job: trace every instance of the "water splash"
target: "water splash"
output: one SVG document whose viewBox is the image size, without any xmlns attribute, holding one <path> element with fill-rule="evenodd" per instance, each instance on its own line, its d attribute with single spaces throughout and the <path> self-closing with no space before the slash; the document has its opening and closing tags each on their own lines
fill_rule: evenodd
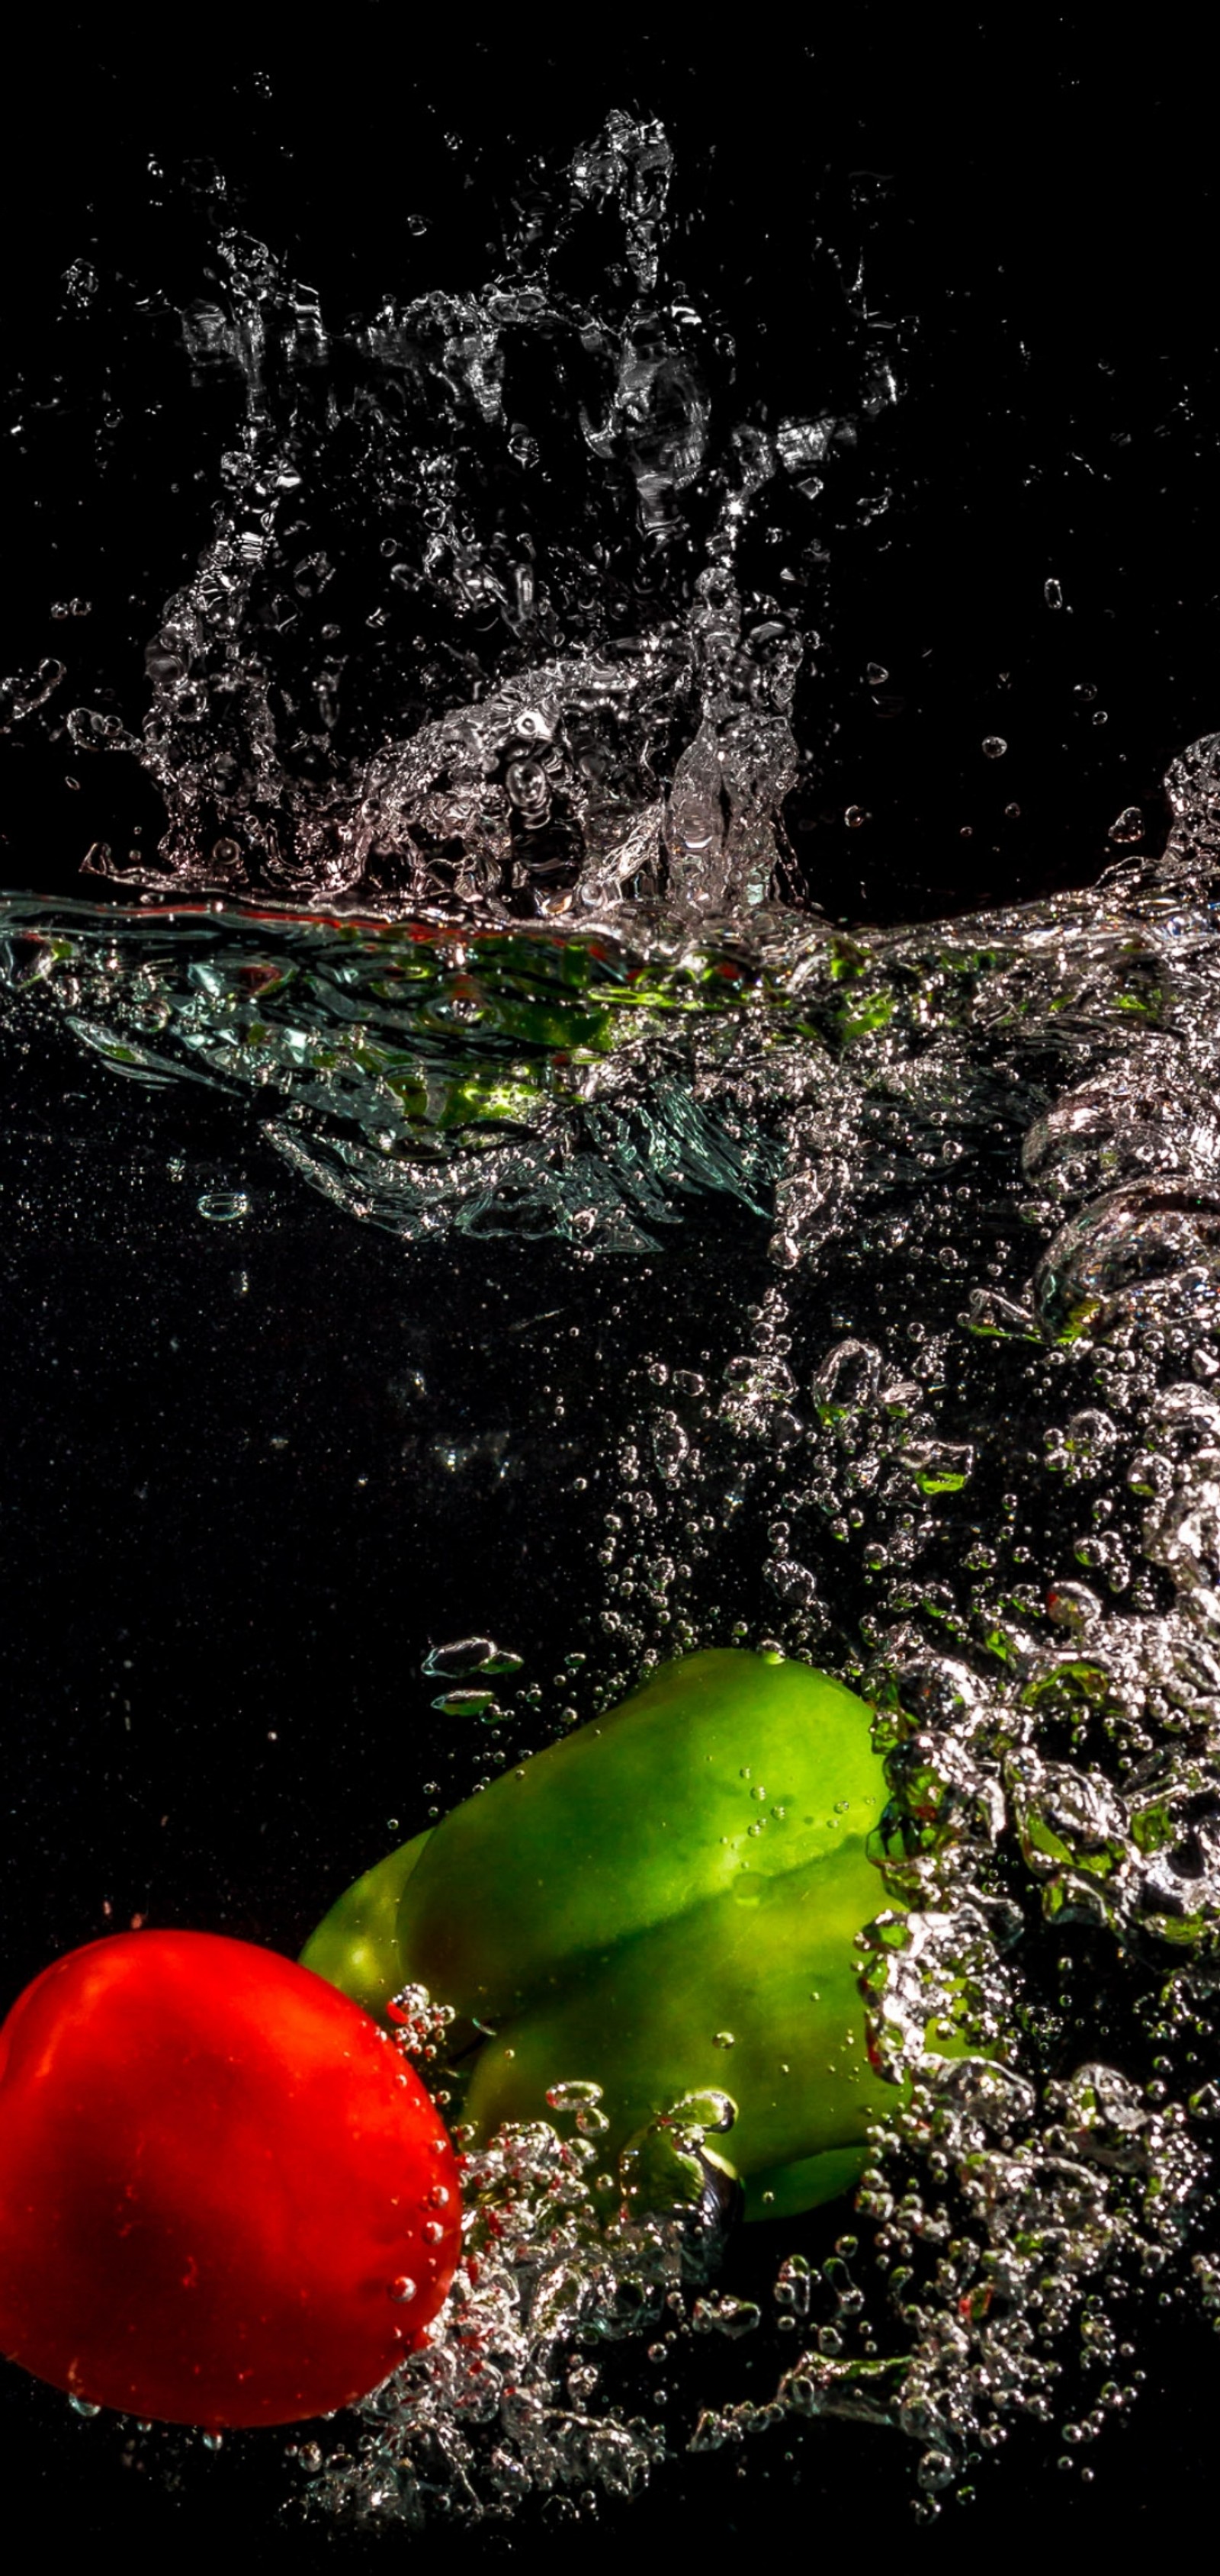
<svg viewBox="0 0 1220 2576">
<path fill-rule="evenodd" d="M 169 602 L 146 656 L 152 702 L 140 737 L 111 715 L 78 706 L 68 724 L 77 749 L 137 755 L 153 777 L 169 813 L 158 864 L 172 888 L 262 889 L 326 903 L 358 890 L 410 910 L 437 904 L 452 914 L 594 917 L 642 895 L 697 914 L 761 903 L 786 861 L 782 808 L 799 772 L 792 712 L 825 552 L 813 529 L 822 479 L 896 393 L 893 332 L 870 314 L 859 279 L 844 275 L 835 368 L 856 378 L 851 408 L 810 418 L 742 419 L 733 399 L 734 353 L 723 324 L 673 272 L 672 153 L 661 127 L 616 113 L 559 177 L 531 192 L 500 271 L 477 292 L 434 292 L 336 332 L 270 247 L 224 223 L 215 244 L 217 291 L 181 317 L 195 375 L 236 382 L 245 408 L 222 460 L 215 533 L 194 574 Z M 93 868 L 146 881 L 149 866 L 125 867 L 97 848 Z"/>
</svg>

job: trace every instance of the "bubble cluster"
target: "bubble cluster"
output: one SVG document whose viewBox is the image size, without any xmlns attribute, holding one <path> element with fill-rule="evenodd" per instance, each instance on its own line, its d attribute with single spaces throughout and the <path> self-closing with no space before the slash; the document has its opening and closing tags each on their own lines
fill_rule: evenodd
<svg viewBox="0 0 1220 2576">
<path fill-rule="evenodd" d="M 578 2066 L 550 2128 L 505 2134 L 471 2165 L 471 2258 L 438 2339 L 374 2405 L 359 2443 L 319 2473 L 327 2497 L 360 2512 L 503 2511 L 523 2492 L 631 2488 L 665 2456 L 839 2411 L 898 2426 L 916 2445 L 918 2510 L 929 2515 L 1028 2417 L 1075 2462 L 1135 2399 L 1142 2305 L 1214 2295 L 1220 2269 L 1210 2169 L 1220 2088 L 1212 2014 L 1220 1944 L 1220 1319 L 1213 1239 L 1215 744 L 1199 745 L 1170 778 L 1176 824 L 1160 861 L 1127 860 L 1106 893 L 926 929 L 849 937 L 792 913 L 718 940 L 663 922 L 589 940 L 523 924 L 497 945 L 379 924 L 273 923 L 242 912 L 5 903 L 4 1007 L 24 1025 L 58 1015 L 111 1075 L 244 1091 L 303 1178 L 376 1223 L 566 1234 L 575 1260 L 654 1247 L 702 1194 L 735 1202 L 755 1241 L 756 1293 L 727 1303 L 715 1346 L 647 1348 L 617 1397 L 597 1532 L 596 1651 L 578 1689 L 596 1711 L 670 1655 L 713 1643 L 810 1658 L 872 1699 L 891 1798 L 875 1843 L 877 1908 L 858 1955 L 873 2060 L 895 2085 L 835 2273 L 785 2258 L 772 2315 L 737 2288 L 722 2207 L 697 2237 L 705 2276 L 691 2292 L 691 2191 L 707 2172 L 680 2123 L 657 2132 L 675 2196 L 668 2219 L 633 2215 L 630 2175 L 602 2176 Z M 494 1719 L 514 1654 L 476 1635 L 436 1645 L 426 1659 L 449 1709 Z M 773 2397 L 700 2400 L 702 2353 L 778 2334 Z M 578 1660 L 524 1696 L 543 1729 L 572 1723 Z M 682 2350 L 673 2389 L 647 2354 Z"/>
<path fill-rule="evenodd" d="M 577 2078 L 551 2087 L 551 2121 L 509 2125 L 464 2160 L 464 2251 L 444 2314 L 425 2344 L 356 2413 L 354 2437 L 298 2447 L 309 2507 L 342 2517 L 417 2527 L 435 2518 L 483 2519 L 511 2514 L 528 2495 L 545 2496 L 576 2512 L 605 2495 L 635 2494 L 671 2448 L 662 2420 L 668 2392 L 654 2375 L 639 2388 L 640 2347 L 654 2366 L 688 2332 L 736 2336 L 757 2323 L 757 2309 L 705 2287 L 721 2246 L 722 2202 L 702 2144 L 732 2124 L 729 2097 L 712 2092 L 680 2102 L 624 2153 L 614 2178 L 599 2172 L 599 2134 L 606 2126 L 598 2085 Z M 400 2041 L 431 2081 L 451 2018 L 414 1987 L 395 2006 Z"/>
</svg>

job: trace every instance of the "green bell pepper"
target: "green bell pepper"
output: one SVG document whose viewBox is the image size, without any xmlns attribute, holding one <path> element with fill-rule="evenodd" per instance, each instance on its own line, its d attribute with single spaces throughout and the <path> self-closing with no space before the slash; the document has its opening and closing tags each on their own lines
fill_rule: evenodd
<svg viewBox="0 0 1220 2576">
<path fill-rule="evenodd" d="M 867 2161 L 866 2129 L 897 2097 L 869 2067 L 853 1937 L 888 1901 L 865 1847 L 887 1800 L 883 1768 L 872 1747 L 868 1707 L 843 1686 L 795 1661 L 728 1650 L 701 1652 L 662 1669 L 628 1702 L 507 1773 L 373 1869 L 340 1899 L 302 1952 L 303 1961 L 376 2013 L 399 1988 L 416 1981 L 457 2011 L 476 2050 L 464 2115 L 481 2141 L 502 2121 L 544 2118 L 550 2088 L 580 2078 L 601 2086 L 607 2168 L 683 2096 L 719 2089 L 737 2104 L 724 2158 L 743 2183 L 747 2218 L 789 2215 L 849 2189 Z"/>
</svg>

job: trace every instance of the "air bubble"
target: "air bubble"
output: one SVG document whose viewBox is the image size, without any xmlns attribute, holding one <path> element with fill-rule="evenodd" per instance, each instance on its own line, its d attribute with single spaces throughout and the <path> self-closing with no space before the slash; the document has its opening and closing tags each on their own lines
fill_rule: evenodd
<svg viewBox="0 0 1220 2576">
<path fill-rule="evenodd" d="M 231 1223 L 241 1220 L 250 1213 L 251 1203 L 248 1193 L 238 1190 L 210 1190 L 201 1194 L 197 1201 L 198 1213 L 212 1223 Z"/>
<path fill-rule="evenodd" d="M 491 1691 L 474 1688 L 458 1688 L 441 1693 L 432 1699 L 431 1706 L 441 1714 L 461 1718 L 477 1718 L 487 1722 L 496 1722 L 505 1714 Z"/>
<path fill-rule="evenodd" d="M 425 1676 L 459 1679 L 474 1672 L 504 1677 L 522 1669 L 522 1656 L 499 1646 L 491 1637 L 471 1636 L 435 1646 L 428 1651 L 421 1668 Z"/>
</svg>

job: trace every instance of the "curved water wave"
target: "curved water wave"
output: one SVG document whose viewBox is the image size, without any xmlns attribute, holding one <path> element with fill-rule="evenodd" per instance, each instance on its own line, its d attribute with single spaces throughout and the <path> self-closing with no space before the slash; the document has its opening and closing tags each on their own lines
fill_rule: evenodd
<svg viewBox="0 0 1220 2576">
<path fill-rule="evenodd" d="M 1204 914 L 1163 921 L 1154 906 L 1105 912 L 1085 896 L 918 929 L 846 934 L 777 907 L 692 928 L 684 917 L 618 907 L 585 932 L 508 922 L 459 928 L 445 918 L 320 916 L 216 902 L 116 907 L 9 897 L 2 907 L 5 985 L 28 1007 L 61 1007 L 75 1035 L 119 1072 L 152 1083 L 189 1078 L 256 1095 L 261 1131 L 297 1170 L 353 1212 L 408 1236 L 440 1230 L 553 1233 L 591 1245 L 650 1248 L 697 1197 L 728 1196 L 774 1221 L 776 1255 L 790 1267 L 870 1209 L 912 1201 L 921 1226 L 956 1163 L 955 1187 L 993 1172 L 1004 1200 L 1020 1187 L 1019 1140 L 1028 1184 L 1064 1202 L 1133 1172 L 1204 1179 L 1217 1159 L 1212 1102 L 1190 1078 L 1206 1032 L 1196 1010 L 1210 955 Z M 1055 1297 L 1071 1299 L 1081 1245 L 1107 1223 L 1082 1215 L 1059 1264 Z M 1130 1198 L 1118 1195 L 1108 1225 L 1131 1239 Z"/>
</svg>

